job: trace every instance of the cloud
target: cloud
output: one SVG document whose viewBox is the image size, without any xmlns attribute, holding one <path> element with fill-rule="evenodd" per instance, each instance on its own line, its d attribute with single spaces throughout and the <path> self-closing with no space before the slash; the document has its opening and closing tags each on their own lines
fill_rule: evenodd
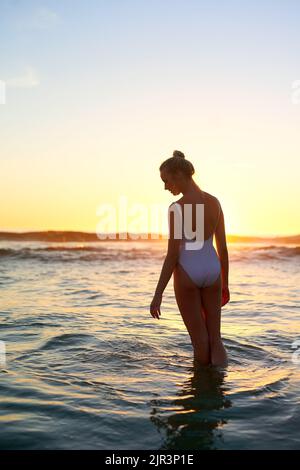
<svg viewBox="0 0 300 470">
<path fill-rule="evenodd" d="M 18 19 L 17 22 L 17 26 L 22 29 L 39 30 L 49 30 L 55 27 L 61 23 L 61 20 L 57 13 L 51 10 L 46 7 L 40 7 L 33 11 L 31 15 L 27 17 Z"/>
<path fill-rule="evenodd" d="M 40 83 L 39 77 L 38 77 L 37 73 L 33 67 L 29 66 L 27 66 L 25 70 L 24 75 L 6 80 L 6 84 L 8 87 L 15 88 L 32 88 L 38 86 Z"/>
</svg>

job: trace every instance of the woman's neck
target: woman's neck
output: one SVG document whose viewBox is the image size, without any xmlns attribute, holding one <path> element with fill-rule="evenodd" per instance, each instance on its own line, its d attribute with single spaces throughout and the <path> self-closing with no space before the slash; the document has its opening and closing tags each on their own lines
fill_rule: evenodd
<svg viewBox="0 0 300 470">
<path fill-rule="evenodd" d="M 195 183 L 193 179 L 192 178 L 189 182 L 189 179 L 184 187 L 183 187 L 181 191 L 184 196 L 188 196 L 193 194 L 201 192 L 201 190 L 197 184 Z"/>
</svg>

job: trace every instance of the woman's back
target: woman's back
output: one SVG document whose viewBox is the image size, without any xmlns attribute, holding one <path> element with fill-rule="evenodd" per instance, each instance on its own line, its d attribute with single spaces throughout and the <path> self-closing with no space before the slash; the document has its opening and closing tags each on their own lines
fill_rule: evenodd
<svg viewBox="0 0 300 470">
<path fill-rule="evenodd" d="M 217 227 L 221 210 L 220 204 L 217 198 L 210 194 L 201 190 L 200 190 L 184 196 L 176 202 L 181 205 L 182 213 L 182 224 L 185 228 L 185 213 L 184 208 L 185 204 L 190 205 L 192 209 L 192 229 L 193 233 L 196 233 L 196 204 L 204 204 L 204 240 L 207 240 L 213 236 Z"/>
<path fill-rule="evenodd" d="M 205 287 L 214 283 L 219 276 L 221 271 L 221 267 L 219 259 L 213 245 L 213 236 L 217 227 L 221 209 L 218 200 L 213 196 L 200 190 L 198 190 L 182 197 L 177 203 L 181 206 L 182 222 L 182 240 L 178 262 L 188 275 L 198 287 Z M 197 242 L 194 237 L 190 238 L 186 236 L 186 231 L 189 231 L 192 224 L 193 235 L 201 233 L 203 238 Z M 204 204 L 204 212 L 200 212 L 205 216 L 197 220 L 196 204 Z M 186 205 L 190 205 L 192 209 L 192 220 L 186 221 L 186 226 L 184 218 L 188 216 L 185 212 Z M 204 227 L 196 228 L 196 223 L 204 223 Z"/>
</svg>

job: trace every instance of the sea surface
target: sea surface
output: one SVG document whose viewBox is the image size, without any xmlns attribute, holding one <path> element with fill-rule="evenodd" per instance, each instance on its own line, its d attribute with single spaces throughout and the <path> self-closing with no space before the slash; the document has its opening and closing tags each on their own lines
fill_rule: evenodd
<svg viewBox="0 0 300 470">
<path fill-rule="evenodd" d="M 165 291 L 159 320 L 151 318 L 149 309 L 166 251 L 166 241 L 112 241 L 89 243 L 19 242 L 1 240 L 0 249 L 0 449 L 149 449 L 156 450 L 179 449 L 300 449 L 300 352 L 299 273 L 300 247 L 295 245 L 229 243 L 231 301 L 222 310 L 222 334 L 229 358 L 228 368 L 194 367 L 192 346 L 176 304 L 172 278 Z"/>
</svg>

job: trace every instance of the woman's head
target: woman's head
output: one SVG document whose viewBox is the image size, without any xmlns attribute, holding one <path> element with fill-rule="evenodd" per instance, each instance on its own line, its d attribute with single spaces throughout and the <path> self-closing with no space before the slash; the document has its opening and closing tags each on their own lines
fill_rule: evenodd
<svg viewBox="0 0 300 470">
<path fill-rule="evenodd" d="M 194 168 L 191 162 L 185 159 L 185 155 L 181 151 L 175 150 L 172 157 L 167 159 L 159 167 L 161 178 L 165 184 L 165 189 L 170 191 L 175 195 L 179 194 L 188 181 L 192 179 L 192 176 L 195 172 Z"/>
</svg>

